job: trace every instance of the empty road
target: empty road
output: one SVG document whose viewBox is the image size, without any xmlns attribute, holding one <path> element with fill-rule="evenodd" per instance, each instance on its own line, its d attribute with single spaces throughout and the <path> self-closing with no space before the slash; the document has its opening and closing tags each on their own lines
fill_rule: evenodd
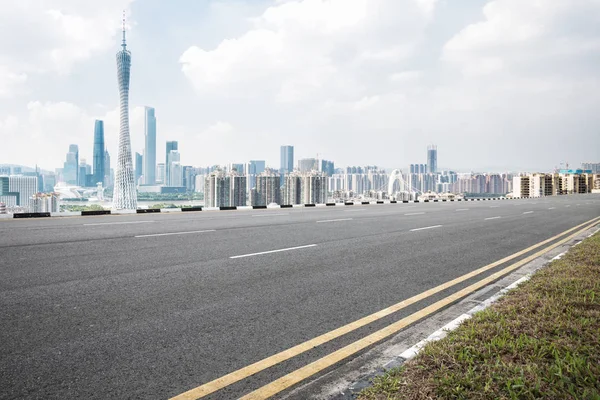
<svg viewBox="0 0 600 400">
<path fill-rule="evenodd" d="M 0 399 L 82 398 L 91 399 L 121 398 L 168 399 L 402 301 L 600 216 L 600 195 L 577 195 L 536 199 L 305 208 L 36 219 L 0 220 Z M 206 399 L 235 399 L 388 325 L 502 268 L 501 264 L 478 276 L 284 361 L 209 394 Z"/>
</svg>

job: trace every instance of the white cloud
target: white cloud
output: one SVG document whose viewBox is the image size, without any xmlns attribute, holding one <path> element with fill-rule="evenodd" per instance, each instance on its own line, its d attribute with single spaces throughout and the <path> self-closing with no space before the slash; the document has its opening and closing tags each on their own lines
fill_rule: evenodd
<svg viewBox="0 0 600 400">
<path fill-rule="evenodd" d="M 43 73 L 69 74 L 75 65 L 89 59 L 94 55 L 113 47 L 120 24 L 120 10 L 128 9 L 133 0 L 105 0 L 101 2 L 87 2 L 68 0 L 21 0 L 3 2 L 0 17 L 0 96 L 11 96 L 23 90 L 19 86 L 25 83 L 27 76 Z"/>
<path fill-rule="evenodd" d="M 20 120 L 12 115 L 7 116 L 4 120 L 0 120 L 0 132 L 8 134 L 9 146 L 0 146 L 0 160 L 4 163 L 10 163 L 30 165 L 38 164 L 47 168 L 48 166 L 61 167 L 56 161 L 63 160 L 70 144 L 79 144 L 80 157 L 85 158 L 90 165 L 92 160 L 94 120 L 99 119 L 104 120 L 105 130 L 105 145 L 116 161 L 119 129 L 119 114 L 118 109 L 113 109 L 99 115 L 91 115 L 85 110 L 72 103 L 64 102 L 48 102 L 32 101 L 27 104 L 25 114 L 27 118 Z M 130 127 L 132 143 L 132 151 L 140 152 L 143 147 L 143 131 L 144 111 L 142 106 L 130 109 Z"/>
<path fill-rule="evenodd" d="M 412 0 L 298 0 L 275 4 L 264 11 L 262 15 L 254 19 L 254 28 L 236 38 L 223 40 L 215 49 L 207 50 L 194 46 L 190 47 L 181 56 L 182 71 L 201 95 L 218 94 L 232 97 L 259 96 L 284 102 L 295 102 L 311 99 L 328 93 L 333 96 L 350 97 L 358 100 L 369 93 L 360 93 L 363 79 L 370 80 L 375 76 L 372 68 L 393 68 L 407 59 L 413 52 L 433 9 L 434 1 Z"/>
</svg>

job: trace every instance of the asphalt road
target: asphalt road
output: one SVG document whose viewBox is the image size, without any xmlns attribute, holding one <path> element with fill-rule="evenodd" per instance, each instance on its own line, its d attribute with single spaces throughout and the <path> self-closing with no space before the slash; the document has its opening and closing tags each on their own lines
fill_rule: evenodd
<svg viewBox="0 0 600 400">
<path fill-rule="evenodd" d="M 256 210 L 14 220 L 0 220 L 0 399 L 83 398 L 91 399 L 122 398 L 162 399 L 171 397 L 381 309 L 516 252 L 600 215 L 600 195 L 582 195 L 537 199 Z M 449 293 L 442 293 L 208 396 L 217 399 L 238 397 L 433 302 Z"/>
</svg>

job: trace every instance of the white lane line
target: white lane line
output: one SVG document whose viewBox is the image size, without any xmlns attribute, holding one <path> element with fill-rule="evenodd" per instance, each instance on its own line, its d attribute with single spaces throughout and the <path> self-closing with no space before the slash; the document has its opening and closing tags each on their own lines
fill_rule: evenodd
<svg viewBox="0 0 600 400">
<path fill-rule="evenodd" d="M 287 213 L 269 213 L 265 214 L 253 214 L 252 217 L 264 217 L 277 216 L 281 216 L 290 215 Z"/>
<path fill-rule="evenodd" d="M 467 211 L 470 209 L 459 209 L 455 210 L 456 212 L 463 211 Z"/>
<path fill-rule="evenodd" d="M 154 234 L 138 235 L 134 237 L 136 238 L 155 237 L 160 236 L 181 235 L 188 234 L 203 233 L 210 232 L 214 232 L 217 230 L 203 230 L 199 231 L 192 231 L 180 232 L 166 233 Z"/>
<path fill-rule="evenodd" d="M 340 218 L 338 219 L 325 219 L 321 221 L 317 221 L 317 224 L 320 224 L 326 222 L 330 222 L 347 221 L 352 221 L 352 218 Z"/>
<path fill-rule="evenodd" d="M 443 226 L 444 225 L 434 225 L 436 226 L 431 226 L 427 227 L 412 229 L 410 230 L 411 232 L 424 230 L 431 229 L 439 228 Z"/>
<path fill-rule="evenodd" d="M 418 215 L 422 215 L 426 213 L 424 212 L 418 212 L 414 213 L 410 213 L 404 214 L 406 216 Z"/>
<path fill-rule="evenodd" d="M 82 224 L 85 226 L 90 226 L 109 225 L 116 225 L 129 224 L 133 224 L 152 223 L 156 221 L 130 221 L 128 222 L 116 222 L 98 223 L 94 223 Z"/>
<path fill-rule="evenodd" d="M 231 256 L 230 259 L 234 259 L 248 257 L 259 255 L 275 253 L 279 252 L 283 252 L 292 250 L 308 248 L 317 246 L 317 244 L 312 244 L 310 245 L 300 246 L 269 251 L 254 253 L 242 255 L 235 256 Z"/>
<path fill-rule="evenodd" d="M 493 217 L 485 218 L 485 220 L 490 220 L 499 219 L 502 217 L 500 216 L 495 216 L 497 217 Z"/>
<path fill-rule="evenodd" d="M 318 223 L 325 223 L 334 222 L 345 221 L 349 221 L 353 219 L 351 218 L 344 218 L 342 219 L 333 219 L 327 220 L 315 221 Z"/>
<path fill-rule="evenodd" d="M 552 207 L 548 208 L 548 210 L 552 210 L 556 208 L 555 207 Z"/>
<path fill-rule="evenodd" d="M 526 212 L 522 213 L 524 214 L 530 214 L 535 212 L 533 211 L 528 211 Z"/>
</svg>

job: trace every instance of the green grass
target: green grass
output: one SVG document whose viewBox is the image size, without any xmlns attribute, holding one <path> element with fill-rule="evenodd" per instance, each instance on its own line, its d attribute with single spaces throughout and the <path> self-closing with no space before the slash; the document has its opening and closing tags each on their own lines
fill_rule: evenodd
<svg viewBox="0 0 600 400">
<path fill-rule="evenodd" d="M 489 308 L 476 314 L 442 340 L 427 344 L 416 357 L 400 368 L 388 371 L 385 375 L 375 379 L 372 387 L 365 389 L 359 396 L 359 400 L 403 399 L 600 399 L 600 233 L 570 250 L 567 255 L 539 271 L 528 281 L 509 293 Z"/>
</svg>

